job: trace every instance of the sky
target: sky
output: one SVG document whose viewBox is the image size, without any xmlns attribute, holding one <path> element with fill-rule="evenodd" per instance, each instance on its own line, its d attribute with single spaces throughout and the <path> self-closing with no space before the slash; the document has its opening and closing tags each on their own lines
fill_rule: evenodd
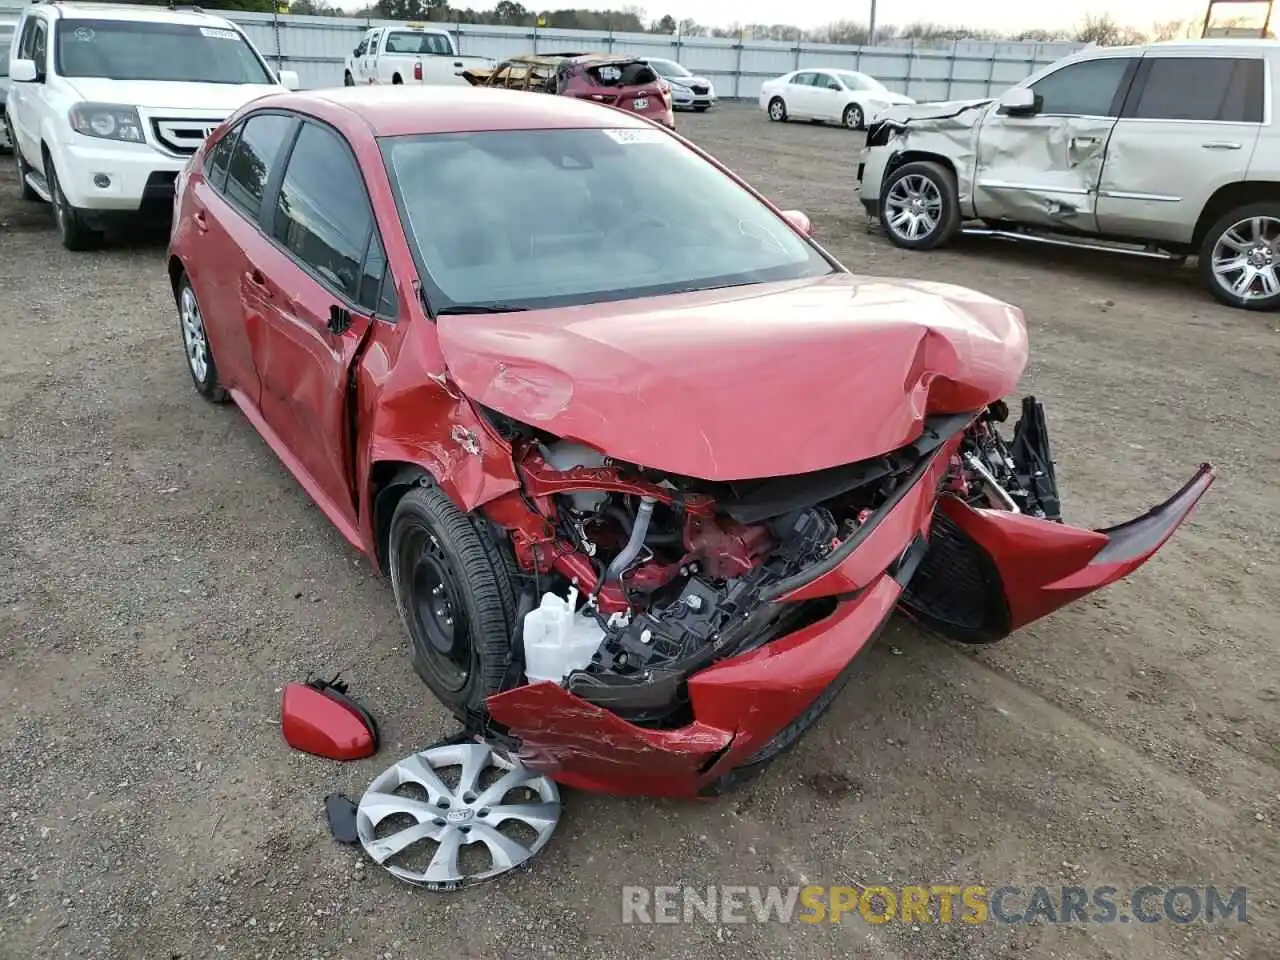
<svg viewBox="0 0 1280 960">
<path fill-rule="evenodd" d="M 877 22 L 901 25 L 914 22 L 930 22 L 1015 31 L 1034 28 L 1052 29 L 1076 25 L 1087 13 L 1101 14 L 1109 11 L 1114 20 L 1138 28 L 1149 28 L 1154 22 L 1203 17 L 1206 3 L 1183 0 L 1127 0 L 1123 3 L 1109 3 L 1104 0 L 1056 0 L 1052 4 L 1013 0 L 877 0 Z M 603 9 L 633 5 L 643 7 L 651 20 L 669 13 L 677 19 L 689 18 L 710 26 L 733 23 L 790 23 L 802 28 L 816 27 L 841 19 L 866 22 L 871 0 L 684 0 L 616 0 L 612 3 L 587 0 L 565 0 L 564 5 Z M 1244 4 L 1241 11 L 1247 15 L 1251 7 L 1261 12 L 1261 4 Z M 1228 17 L 1237 14 L 1234 3 L 1231 9 L 1223 8 L 1219 15 Z M 536 1 L 524 4 L 532 8 L 540 5 Z"/>
</svg>

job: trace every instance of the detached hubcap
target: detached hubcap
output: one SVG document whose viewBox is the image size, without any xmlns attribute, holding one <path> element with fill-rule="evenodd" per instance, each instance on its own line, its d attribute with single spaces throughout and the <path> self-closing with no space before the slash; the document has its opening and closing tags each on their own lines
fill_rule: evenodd
<svg viewBox="0 0 1280 960">
<path fill-rule="evenodd" d="M 1280 220 L 1270 217 L 1253 217 L 1236 222 L 1220 236 L 1213 249 L 1211 267 L 1216 282 L 1226 291 L 1244 301 L 1268 298 L 1280 294 L 1280 277 L 1277 273 L 1277 262 L 1280 258 Z"/>
</svg>

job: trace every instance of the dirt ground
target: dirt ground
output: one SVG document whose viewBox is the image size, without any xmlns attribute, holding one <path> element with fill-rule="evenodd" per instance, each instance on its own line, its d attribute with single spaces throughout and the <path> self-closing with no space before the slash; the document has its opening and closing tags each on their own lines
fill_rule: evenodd
<svg viewBox="0 0 1280 960">
<path fill-rule="evenodd" d="M 8 157 L 0 175 L 0 717 L 0 957 L 198 958 L 658 957 L 1125 958 L 1279 957 L 1280 789 L 1277 546 L 1280 541 L 1280 318 L 1220 308 L 1197 285 L 1192 269 L 973 240 L 942 254 L 905 254 L 870 232 L 853 193 L 858 137 L 836 128 L 770 124 L 752 107 L 727 106 L 679 125 L 778 202 L 810 213 L 819 239 L 856 272 L 965 283 L 1025 308 L 1034 352 L 1023 386 L 1047 402 L 1068 517 L 1095 526 L 1128 518 L 1166 497 L 1205 459 L 1219 464 L 1221 477 L 1187 527 L 1138 575 L 986 649 L 959 648 L 896 622 L 862 664 L 834 709 L 793 752 L 744 792 L 700 806 L 570 793 L 557 835 L 529 871 L 457 894 L 431 894 L 403 885 L 329 839 L 321 808 L 327 792 L 358 794 L 387 763 L 455 729 L 410 670 L 390 591 L 344 543 L 235 408 L 209 406 L 192 392 L 163 268 L 163 239 L 79 255 L 60 248 L 45 208 L 20 202 Z M 1114 885 L 1123 894 L 1145 884 L 1248 887 L 1248 923 L 976 924 L 774 924 L 645 926 L 621 923 L 622 885 L 805 884 Z M 277 726 L 279 686 L 308 672 L 341 672 L 384 724 L 384 748 L 375 759 L 345 766 L 288 751 Z"/>
</svg>

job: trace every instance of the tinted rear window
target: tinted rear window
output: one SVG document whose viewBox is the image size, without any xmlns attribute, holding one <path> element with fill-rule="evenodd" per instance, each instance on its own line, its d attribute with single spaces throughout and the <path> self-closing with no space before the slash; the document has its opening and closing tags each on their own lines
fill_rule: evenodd
<svg viewBox="0 0 1280 960">
<path fill-rule="evenodd" d="M 1264 69 L 1262 60 L 1257 58 L 1195 57 L 1150 58 L 1143 64 L 1142 71 L 1145 81 L 1138 100 L 1125 114 L 1134 118 L 1261 123 L 1263 119 L 1263 97 Z"/>
</svg>

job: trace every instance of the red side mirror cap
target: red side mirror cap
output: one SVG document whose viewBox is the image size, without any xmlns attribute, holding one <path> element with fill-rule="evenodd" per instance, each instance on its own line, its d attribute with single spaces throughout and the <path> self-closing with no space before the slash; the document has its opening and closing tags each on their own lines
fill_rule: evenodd
<svg viewBox="0 0 1280 960">
<path fill-rule="evenodd" d="M 284 739 L 293 749 L 336 760 L 355 760 L 373 755 L 378 750 L 379 740 L 377 726 L 371 715 L 358 704 L 345 695 L 345 684 L 332 685 L 324 681 L 312 681 L 308 683 L 288 683 L 282 690 L 281 723 Z"/>
</svg>

